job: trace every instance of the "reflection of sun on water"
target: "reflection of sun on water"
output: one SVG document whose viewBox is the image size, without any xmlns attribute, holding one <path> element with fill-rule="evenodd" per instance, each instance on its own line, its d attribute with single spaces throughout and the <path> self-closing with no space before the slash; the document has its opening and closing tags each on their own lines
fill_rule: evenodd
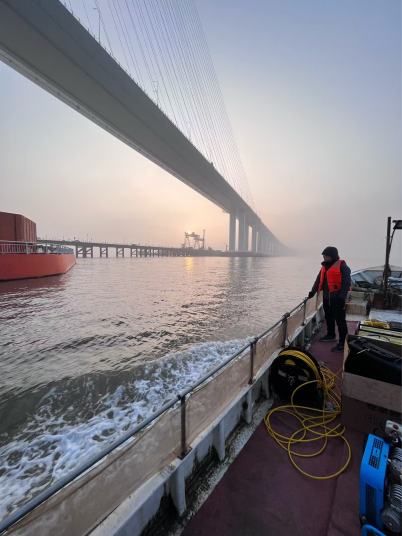
<svg viewBox="0 0 402 536">
<path fill-rule="evenodd" d="M 192 257 L 186 257 L 184 267 L 185 265 L 185 270 L 188 272 L 192 272 L 194 268 L 194 258 Z"/>
</svg>

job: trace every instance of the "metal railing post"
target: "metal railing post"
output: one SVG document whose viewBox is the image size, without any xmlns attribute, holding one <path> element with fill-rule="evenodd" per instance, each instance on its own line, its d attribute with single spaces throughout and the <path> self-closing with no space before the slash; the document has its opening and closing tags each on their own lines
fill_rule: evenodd
<svg viewBox="0 0 402 536">
<path fill-rule="evenodd" d="M 224 360 L 196 382 L 162 406 L 159 410 L 143 420 L 140 424 L 126 432 L 104 449 L 84 461 L 76 468 L 57 480 L 47 488 L 18 508 L 8 516 L 0 521 L 0 533 L 7 529 L 67 485 L 92 467 L 147 426 L 167 411 L 177 407 L 177 402 L 180 402 L 181 420 L 181 453 L 180 458 L 184 458 L 191 449 L 187 444 L 186 417 L 186 397 L 197 388 L 219 371 L 223 369 L 231 362 L 242 355 L 246 350 L 250 348 L 250 382 L 254 381 L 254 364 L 256 352 L 256 343 L 282 324 L 284 328 L 284 345 L 286 344 L 289 313 L 286 313 L 283 317 L 257 337 L 250 343 L 241 348 L 234 354 Z M 4 247 L 6 251 L 18 247 L 17 251 L 21 253 L 23 245 L 1 241 L 0 254 Z M 76 244 L 76 256 L 83 253 L 85 246 L 80 247 Z M 46 243 L 44 247 L 47 253 L 50 244 Z M 293 309 L 292 313 L 302 306 L 301 303 Z M 142 251 L 140 247 L 140 256 Z"/>
<path fill-rule="evenodd" d="M 179 401 L 180 399 L 181 417 L 181 458 L 184 458 L 188 452 L 186 437 L 186 395 L 178 395 Z"/>
<path fill-rule="evenodd" d="M 287 335 L 288 319 L 290 315 L 290 313 L 285 313 L 283 317 L 284 333 L 283 342 L 282 346 L 286 346 L 287 339 Z"/>
<path fill-rule="evenodd" d="M 250 345 L 250 374 L 249 385 L 253 384 L 254 380 L 254 362 L 256 350 L 257 338 L 254 338 Z"/>
<path fill-rule="evenodd" d="M 305 298 L 303 304 L 303 320 L 302 325 L 304 326 L 306 325 L 306 321 L 307 305 L 308 298 Z"/>
</svg>

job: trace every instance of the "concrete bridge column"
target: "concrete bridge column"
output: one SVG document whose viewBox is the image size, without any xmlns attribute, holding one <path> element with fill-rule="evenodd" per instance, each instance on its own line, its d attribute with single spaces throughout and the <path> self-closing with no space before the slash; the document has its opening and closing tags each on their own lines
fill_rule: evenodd
<svg viewBox="0 0 402 536">
<path fill-rule="evenodd" d="M 238 251 L 246 251 L 247 249 L 246 236 L 246 230 L 247 226 L 246 221 L 246 217 L 245 213 L 241 213 L 239 216 L 239 228 L 238 247 Z"/>
<path fill-rule="evenodd" d="M 235 213 L 231 212 L 230 214 L 229 229 L 229 251 L 233 252 L 236 251 L 236 217 Z"/>
<path fill-rule="evenodd" d="M 252 232 L 251 247 L 251 251 L 254 253 L 258 252 L 257 251 L 257 229 L 256 225 L 252 225 Z"/>
<path fill-rule="evenodd" d="M 244 233 L 245 241 L 244 246 L 244 251 L 249 251 L 249 223 L 246 215 L 245 217 L 245 229 Z"/>
</svg>

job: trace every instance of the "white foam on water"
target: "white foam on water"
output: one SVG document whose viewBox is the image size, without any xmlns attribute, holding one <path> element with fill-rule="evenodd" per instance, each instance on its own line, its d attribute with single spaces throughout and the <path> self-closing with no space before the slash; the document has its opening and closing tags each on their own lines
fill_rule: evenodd
<svg viewBox="0 0 402 536">
<path fill-rule="evenodd" d="M 179 352 L 168 354 L 162 359 L 146 365 L 141 378 L 134 379 L 131 383 L 117 387 L 113 392 L 100 397 L 96 404 L 98 411 L 90 418 L 82 422 L 72 422 L 64 417 L 52 413 L 52 398 L 61 395 L 51 388 L 47 393 L 39 410 L 16 437 L 0 449 L 0 488 L 3 492 L 0 507 L 0 520 L 6 516 L 58 479 L 76 468 L 90 457 L 98 453 L 124 433 L 155 412 L 164 404 L 182 390 L 194 383 L 215 366 L 238 351 L 247 341 L 243 339 L 223 342 L 210 342 L 200 344 Z"/>
</svg>

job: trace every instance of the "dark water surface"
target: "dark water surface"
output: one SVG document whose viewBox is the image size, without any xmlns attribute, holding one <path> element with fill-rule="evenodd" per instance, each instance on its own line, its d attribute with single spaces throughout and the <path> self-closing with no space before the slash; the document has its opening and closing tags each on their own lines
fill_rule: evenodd
<svg viewBox="0 0 402 536">
<path fill-rule="evenodd" d="M 0 518 L 99 449 L 151 413 L 181 389 L 189 385 L 215 365 L 241 347 L 249 337 L 262 332 L 307 295 L 318 269 L 320 259 L 295 258 L 212 258 L 80 259 L 75 267 L 65 276 L 19 282 L 0 283 L 0 489 L 5 490 L 0 506 Z"/>
</svg>

